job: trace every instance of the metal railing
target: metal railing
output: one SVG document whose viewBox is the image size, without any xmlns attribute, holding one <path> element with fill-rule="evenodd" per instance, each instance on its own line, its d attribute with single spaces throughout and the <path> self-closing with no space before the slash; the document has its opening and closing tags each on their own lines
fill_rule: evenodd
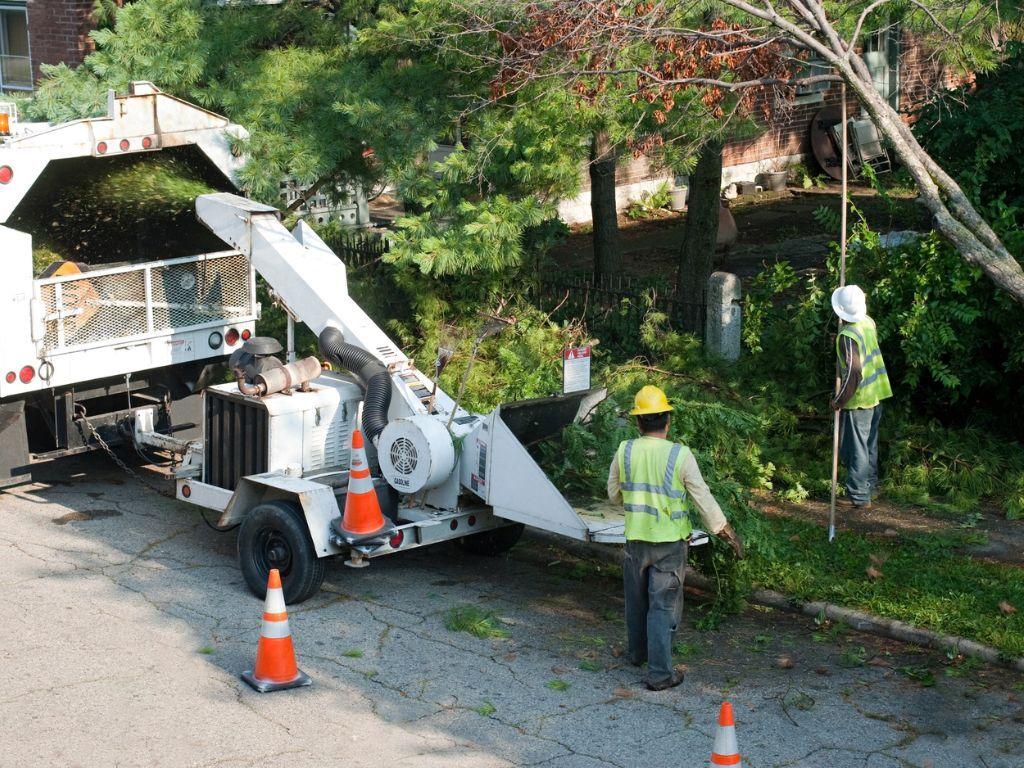
<svg viewBox="0 0 1024 768">
<path fill-rule="evenodd" d="M 0 89 L 32 90 L 33 86 L 32 60 L 26 56 L 0 55 Z"/>
</svg>

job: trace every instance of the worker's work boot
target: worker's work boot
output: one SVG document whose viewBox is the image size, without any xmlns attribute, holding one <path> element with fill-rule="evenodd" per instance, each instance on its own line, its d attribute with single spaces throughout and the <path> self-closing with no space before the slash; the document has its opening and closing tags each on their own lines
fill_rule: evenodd
<svg viewBox="0 0 1024 768">
<path fill-rule="evenodd" d="M 867 509 L 871 509 L 872 505 L 871 500 L 859 501 L 845 497 L 837 500 L 837 506 L 848 509 L 854 509 L 858 510 Z"/>
<path fill-rule="evenodd" d="M 684 681 L 685 676 L 683 671 L 679 670 L 674 670 L 672 676 L 668 680 L 658 681 L 646 681 L 646 687 L 652 691 L 661 691 L 678 686 Z"/>
</svg>

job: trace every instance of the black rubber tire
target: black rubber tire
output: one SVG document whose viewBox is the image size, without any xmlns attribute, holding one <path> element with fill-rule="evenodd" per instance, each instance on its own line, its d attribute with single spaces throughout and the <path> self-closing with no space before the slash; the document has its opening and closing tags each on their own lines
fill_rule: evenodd
<svg viewBox="0 0 1024 768">
<path fill-rule="evenodd" d="M 267 582 L 271 568 L 277 567 L 281 576 L 285 602 L 290 605 L 301 603 L 318 592 L 325 576 L 325 561 L 317 556 L 302 513 L 295 504 L 283 501 L 269 501 L 256 506 L 244 519 L 238 532 L 238 556 L 241 571 L 248 587 L 256 597 L 265 598 Z"/>
<path fill-rule="evenodd" d="M 526 527 L 522 524 L 515 524 L 504 527 L 490 530 L 459 539 L 461 546 L 470 553 L 483 556 L 494 556 L 502 554 L 510 550 L 520 539 Z"/>
</svg>

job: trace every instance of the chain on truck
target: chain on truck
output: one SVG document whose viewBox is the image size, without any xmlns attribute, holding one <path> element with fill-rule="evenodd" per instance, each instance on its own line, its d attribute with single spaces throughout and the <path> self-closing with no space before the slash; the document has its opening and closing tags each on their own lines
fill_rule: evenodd
<svg viewBox="0 0 1024 768">
<path fill-rule="evenodd" d="M 0 307 L 0 486 L 27 481 L 33 464 L 122 441 L 175 455 L 175 497 L 218 514 L 220 529 L 237 529 L 240 568 L 251 591 L 262 596 L 270 568 L 281 571 L 287 602 L 301 602 L 320 589 L 327 557 L 342 556 L 350 567 L 363 567 L 376 558 L 451 539 L 480 554 L 510 549 L 527 525 L 582 541 L 623 542 L 623 519 L 609 510 L 585 511 L 572 507 L 535 462 L 527 447 L 584 418 L 606 394 L 598 389 L 502 405 L 485 414 L 467 412 L 409 359 L 348 294 L 346 266 L 305 222 L 290 232 L 280 222 L 279 210 L 236 195 L 242 159 L 232 149 L 246 131 L 219 116 L 158 91 L 151 83 L 133 83 L 126 97 L 110 95 L 107 116 L 56 125 L 18 123 L 12 114 L 0 146 L 0 248 L 3 255 Z M 97 167 L 117 156 L 154 152 L 187 153 L 205 163 L 222 190 L 195 199 L 195 226 L 224 245 L 203 253 L 159 253 L 144 261 L 98 266 L 66 262 L 44 275 L 33 274 L 32 236 L 9 226 L 28 205 L 47 205 L 44 192 L 71 167 Z M 391 524 L 386 535 L 354 537 L 340 526 L 347 485 L 351 436 L 358 426 L 365 434 L 377 495 Z M 257 272 L 290 315 L 315 333 L 328 371 L 317 358 L 298 360 L 276 340 L 255 336 Z M 225 363 L 235 375 L 229 384 L 217 373 Z M 697 531 L 692 543 L 704 543 L 707 535 Z"/>
</svg>

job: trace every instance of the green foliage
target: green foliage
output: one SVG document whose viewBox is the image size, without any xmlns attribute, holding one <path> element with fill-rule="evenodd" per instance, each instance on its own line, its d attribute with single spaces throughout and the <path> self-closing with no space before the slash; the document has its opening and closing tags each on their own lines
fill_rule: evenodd
<svg viewBox="0 0 1024 768">
<path fill-rule="evenodd" d="M 567 691 L 571 686 L 570 682 L 560 678 L 556 678 L 547 681 L 545 684 L 546 687 L 554 691 L 561 692 Z"/>
<path fill-rule="evenodd" d="M 819 188 L 825 188 L 827 176 L 823 174 L 814 174 L 804 163 L 797 163 L 788 168 L 790 180 L 799 185 L 804 189 Z"/>
<path fill-rule="evenodd" d="M 450 609 L 444 617 L 444 625 L 448 631 L 469 633 L 479 638 L 504 638 L 510 636 L 507 631 L 498 626 L 493 612 L 489 612 L 471 604 L 461 604 Z"/>
<path fill-rule="evenodd" d="M 663 181 L 655 190 L 643 192 L 640 198 L 629 202 L 625 212 L 626 216 L 634 220 L 651 218 L 659 211 L 668 207 L 671 201 L 668 183 Z"/>
<path fill-rule="evenodd" d="M 496 713 L 497 710 L 494 704 L 488 700 L 484 700 L 475 710 L 478 714 L 484 717 L 488 717 Z"/>
<path fill-rule="evenodd" d="M 977 204 L 988 205 L 1000 200 L 1008 206 L 1024 206 L 1024 190 L 1019 182 L 1024 174 L 1024 156 L 1020 151 L 1024 136 L 1024 122 L 1020 119 L 1024 111 L 1024 43 L 1010 42 L 1006 62 L 999 69 L 979 77 L 972 83 L 930 104 L 919 114 L 914 130 L 925 147 L 961 185 Z"/>
</svg>

